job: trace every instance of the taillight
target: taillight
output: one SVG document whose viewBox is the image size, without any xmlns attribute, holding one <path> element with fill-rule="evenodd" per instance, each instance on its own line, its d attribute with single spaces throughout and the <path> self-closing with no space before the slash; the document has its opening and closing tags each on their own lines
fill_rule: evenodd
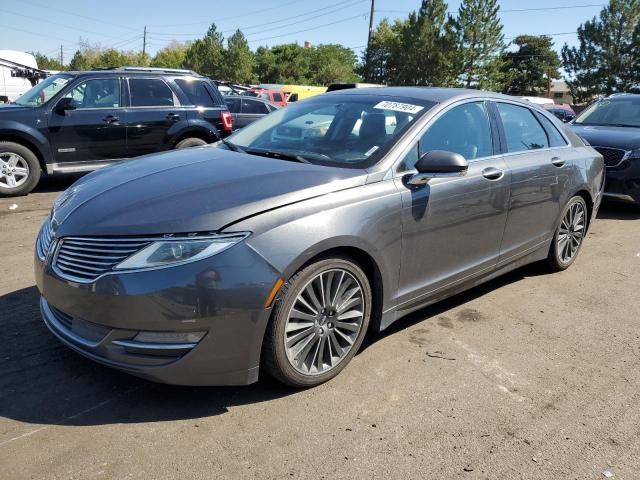
<svg viewBox="0 0 640 480">
<path fill-rule="evenodd" d="M 222 111 L 221 114 L 222 121 L 224 130 L 227 131 L 231 131 L 233 126 L 233 121 L 231 113 L 228 111 Z"/>
</svg>

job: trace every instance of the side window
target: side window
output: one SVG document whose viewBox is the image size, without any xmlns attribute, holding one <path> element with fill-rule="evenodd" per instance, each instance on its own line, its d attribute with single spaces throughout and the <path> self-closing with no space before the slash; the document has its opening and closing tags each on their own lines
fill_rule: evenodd
<svg viewBox="0 0 640 480">
<path fill-rule="evenodd" d="M 204 107 L 214 107 L 216 104 L 205 86 L 204 82 L 200 80 L 186 79 L 177 79 L 176 83 L 186 95 L 192 105 Z"/>
<path fill-rule="evenodd" d="M 251 114 L 268 114 L 269 110 L 265 104 L 261 102 L 257 101 L 249 100 L 245 99 L 242 103 L 242 113 Z"/>
<path fill-rule="evenodd" d="M 493 155 L 490 124 L 484 102 L 473 102 L 464 104 L 453 108 L 445 113 L 431 125 L 420 140 L 420 152 L 424 153 L 434 150 L 443 150 L 460 154 L 469 160 Z"/>
<path fill-rule="evenodd" d="M 273 94 L 273 98 L 275 102 L 281 102 L 282 100 L 282 95 L 280 93 L 274 92 Z"/>
<path fill-rule="evenodd" d="M 241 99 L 239 98 L 225 98 L 225 103 L 229 109 L 231 113 L 239 113 L 240 111 Z"/>
<path fill-rule="evenodd" d="M 144 79 L 130 78 L 129 85 L 131 97 L 131 106 L 136 107 L 163 106 L 174 106 L 173 92 L 163 80 L 159 79 Z"/>
<path fill-rule="evenodd" d="M 288 102 L 294 102 L 298 101 L 298 93 L 292 93 L 289 97 Z"/>
<path fill-rule="evenodd" d="M 96 79 L 88 80 L 77 85 L 63 96 L 74 98 L 78 109 L 101 108 L 120 108 L 120 80 L 116 78 L 108 79 Z"/>
<path fill-rule="evenodd" d="M 500 115 L 505 133 L 507 145 L 507 150 L 511 153 L 545 148 L 549 148 L 549 142 L 545 131 L 530 109 L 512 104 L 497 103 L 497 108 Z"/>
<path fill-rule="evenodd" d="M 541 114 L 537 114 L 537 116 L 540 121 L 545 129 L 549 139 L 550 147 L 559 147 L 566 146 L 567 142 L 561 134 L 558 129 L 548 118 Z"/>
</svg>

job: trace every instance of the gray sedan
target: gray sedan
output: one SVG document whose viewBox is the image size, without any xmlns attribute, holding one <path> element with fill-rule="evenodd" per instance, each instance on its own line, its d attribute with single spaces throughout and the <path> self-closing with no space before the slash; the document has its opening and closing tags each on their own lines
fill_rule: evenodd
<svg viewBox="0 0 640 480">
<path fill-rule="evenodd" d="M 252 383 L 264 372 L 294 387 L 315 386 L 337 375 L 356 354 L 367 331 L 382 331 L 402 316 L 530 262 L 545 260 L 553 271 L 566 269 L 574 262 L 600 204 L 604 179 L 602 157 L 547 112 L 513 98 L 480 91 L 396 87 L 346 90 L 318 96 L 277 111 L 248 126 L 218 145 L 149 156 L 92 173 L 78 181 L 58 198 L 39 235 L 36 248 L 35 271 L 44 322 L 63 343 L 88 358 L 144 378 L 167 383 L 200 385 Z"/>
</svg>

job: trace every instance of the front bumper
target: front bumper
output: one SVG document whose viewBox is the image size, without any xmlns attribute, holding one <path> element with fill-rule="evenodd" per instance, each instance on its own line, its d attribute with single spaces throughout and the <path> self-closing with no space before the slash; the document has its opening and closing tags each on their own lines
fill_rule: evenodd
<svg viewBox="0 0 640 480">
<path fill-rule="evenodd" d="M 626 159 L 617 167 L 606 169 L 606 181 L 604 194 L 605 198 L 630 203 L 640 203 L 640 159 Z"/>
<path fill-rule="evenodd" d="M 36 282 L 41 295 L 41 311 L 44 322 L 57 338 L 77 352 L 95 361 L 150 380 L 164 383 L 186 385 L 240 385 L 257 381 L 262 339 L 271 312 L 263 306 L 279 275 L 264 259 L 243 242 L 217 255 L 197 262 L 156 270 L 108 274 L 91 283 L 76 283 L 62 278 L 36 256 L 35 261 Z M 168 345 L 131 343 L 140 331 L 149 332 L 207 332 L 196 344 Z"/>
</svg>

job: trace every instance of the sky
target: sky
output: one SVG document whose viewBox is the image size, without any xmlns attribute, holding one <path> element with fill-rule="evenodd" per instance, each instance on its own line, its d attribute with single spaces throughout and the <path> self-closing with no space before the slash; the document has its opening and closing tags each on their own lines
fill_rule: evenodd
<svg viewBox="0 0 640 480">
<path fill-rule="evenodd" d="M 138 50 L 142 48 L 144 27 L 147 28 L 147 51 L 152 55 L 173 40 L 191 40 L 201 37 L 213 21 L 227 38 L 239 27 L 246 35 L 253 49 L 261 45 L 309 41 L 313 44 L 338 43 L 355 50 L 359 55 L 367 41 L 370 0 L 336 0 L 314 1 L 268 0 L 222 1 L 190 0 L 185 3 L 174 0 L 135 1 L 113 0 L 0 0 L 0 49 L 40 52 L 50 56 L 59 56 L 61 44 L 65 63 L 71 59 L 81 39 L 106 47 Z M 562 34 L 553 36 L 558 51 L 566 41 L 570 46 L 577 43 L 575 32 L 580 24 L 598 14 L 606 0 L 538 0 L 534 2 L 519 0 L 500 0 L 501 14 L 506 42 L 518 35 Z M 374 24 L 386 17 L 390 19 L 405 18 L 409 12 L 419 7 L 420 0 L 375 0 Z M 456 12 L 461 0 L 449 0 L 449 7 L 452 14 Z"/>
</svg>

